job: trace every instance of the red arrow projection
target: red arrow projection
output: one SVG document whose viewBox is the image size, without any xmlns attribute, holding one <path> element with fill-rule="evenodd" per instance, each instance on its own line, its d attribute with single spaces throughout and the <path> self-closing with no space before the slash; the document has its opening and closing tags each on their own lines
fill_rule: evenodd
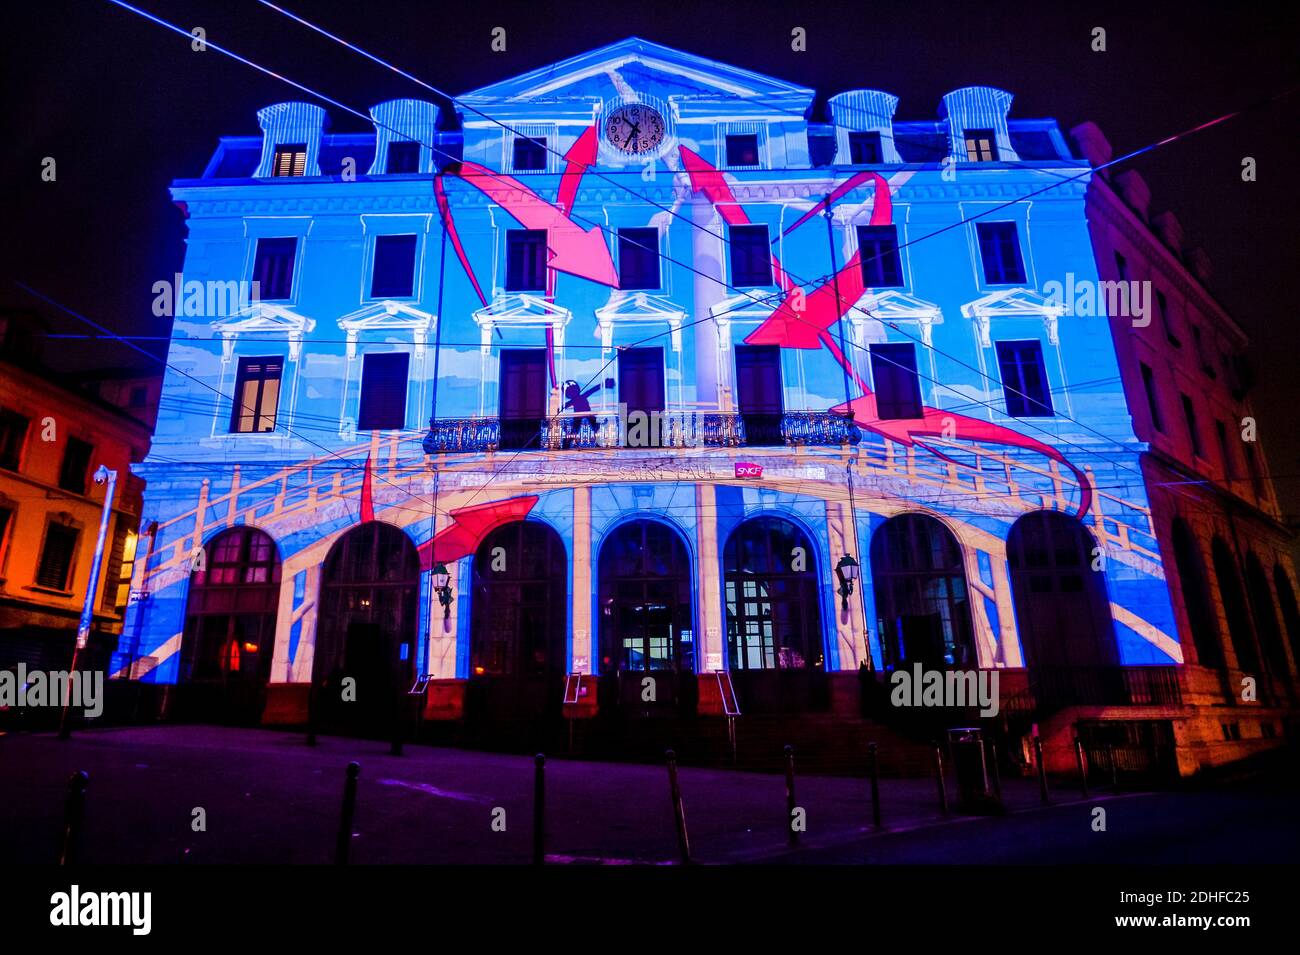
<svg viewBox="0 0 1300 955">
<path fill-rule="evenodd" d="M 814 349 L 824 346 L 863 392 L 862 396 L 831 410 L 851 417 L 857 426 L 906 446 L 916 445 L 947 461 L 954 460 L 918 437 L 925 436 L 950 436 L 1031 450 L 1060 463 L 1074 473 L 1080 489 L 1080 519 L 1090 510 L 1092 493 L 1086 476 L 1055 448 L 1005 426 L 925 406 L 921 418 L 881 420 L 875 397 L 828 332 L 852 308 L 866 290 L 858 251 L 832 278 L 801 299 L 789 294 L 765 321 L 745 339 L 746 344 L 773 344 L 786 348 Z M 729 224 L 749 223 L 723 174 L 690 150 L 681 147 L 683 162 L 695 191 L 703 192 Z M 847 193 L 868 181 L 873 181 L 875 194 L 870 225 L 884 225 L 892 223 L 892 201 L 887 182 L 877 173 L 866 171 L 852 176 L 804 214 L 783 235 L 790 232 Z"/>
<path fill-rule="evenodd" d="M 594 165 L 597 157 L 598 143 L 597 129 L 593 126 L 584 131 L 565 155 L 566 168 L 562 174 L 557 199 L 557 206 L 568 215 L 572 212 L 577 192 L 586 169 Z"/>
<path fill-rule="evenodd" d="M 585 232 L 558 206 L 547 201 L 518 180 L 495 172 L 479 164 L 467 161 L 460 164 L 456 174 L 499 205 L 527 229 L 547 230 L 547 241 L 552 254 L 548 268 L 617 288 L 618 278 L 606 241 L 599 226 Z"/>
<path fill-rule="evenodd" d="M 451 511 L 452 523 L 418 548 L 421 570 L 430 570 L 437 562 L 450 562 L 472 554 L 487 535 L 501 525 L 525 518 L 539 499 L 535 494 L 498 501 L 493 501 L 461 508 Z"/>
<path fill-rule="evenodd" d="M 374 520 L 374 514 L 373 491 L 371 459 L 369 455 L 364 463 L 363 478 L 360 497 L 359 522 L 364 523 Z"/>
</svg>

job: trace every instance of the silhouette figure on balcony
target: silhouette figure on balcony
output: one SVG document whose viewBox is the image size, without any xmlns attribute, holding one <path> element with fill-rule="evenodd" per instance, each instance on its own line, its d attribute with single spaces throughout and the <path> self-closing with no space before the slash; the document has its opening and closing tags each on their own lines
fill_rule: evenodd
<svg viewBox="0 0 1300 955">
<path fill-rule="evenodd" d="M 564 394 L 567 399 L 562 409 L 571 409 L 577 416 L 573 422 L 573 437 L 566 439 L 565 446 L 571 446 L 585 421 L 592 432 L 593 436 L 598 432 L 598 424 L 591 412 L 590 396 L 603 389 L 612 389 L 615 383 L 613 378 L 606 378 L 602 385 L 594 385 L 583 391 L 575 380 L 566 380 Z"/>
</svg>

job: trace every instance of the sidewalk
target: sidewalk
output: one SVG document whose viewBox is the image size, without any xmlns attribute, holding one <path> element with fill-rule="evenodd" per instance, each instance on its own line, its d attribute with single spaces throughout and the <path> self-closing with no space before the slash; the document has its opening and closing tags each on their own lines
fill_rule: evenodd
<svg viewBox="0 0 1300 955">
<path fill-rule="evenodd" d="M 408 745 L 402 757 L 392 757 L 386 743 L 325 737 L 312 749 L 298 733 L 199 726 L 169 726 L 85 731 L 64 742 L 45 734 L 0 736 L 0 859 L 25 863 L 52 862 L 57 852 L 66 780 L 77 769 L 90 774 L 82 856 L 86 863 L 325 863 L 332 862 L 345 769 L 351 759 L 361 764 L 350 861 L 357 863 L 525 863 L 531 860 L 533 760 L 527 757 Z M 546 764 L 547 854 L 555 862 L 674 863 L 679 857 L 665 767 L 551 759 Z M 758 861 L 788 852 L 784 776 L 682 767 L 679 776 L 694 861 L 709 863 Z M 869 780 L 801 775 L 796 780 L 796 804 L 806 811 L 807 829 L 800 848 L 838 845 L 872 836 Z M 934 779 L 881 779 L 882 823 L 893 832 L 943 823 Z M 1040 806 L 1036 779 L 1003 780 L 1004 801 L 1010 813 Z M 190 828 L 196 807 L 206 812 L 206 832 Z M 1056 805 L 1077 800 L 1077 788 L 1054 793 Z M 955 808 L 956 788 L 949 779 L 949 797 Z"/>
</svg>

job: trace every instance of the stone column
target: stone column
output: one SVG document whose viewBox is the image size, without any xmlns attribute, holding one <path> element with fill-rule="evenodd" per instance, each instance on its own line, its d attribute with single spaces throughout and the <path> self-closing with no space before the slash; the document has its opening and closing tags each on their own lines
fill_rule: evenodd
<svg viewBox="0 0 1300 955">
<path fill-rule="evenodd" d="M 592 590 L 593 584 L 591 538 L 591 495 L 589 487 L 581 486 L 573 488 L 573 532 L 571 622 L 572 646 L 572 672 L 595 674 L 592 646 Z"/>
<path fill-rule="evenodd" d="M 701 671 L 725 669 L 725 655 L 723 643 L 723 622 L 719 554 L 717 534 L 715 487 L 709 484 L 696 484 L 696 522 L 698 537 L 697 598 L 699 602 L 697 617 L 702 633 L 696 634 L 696 644 L 701 655 L 696 668 Z"/>
</svg>

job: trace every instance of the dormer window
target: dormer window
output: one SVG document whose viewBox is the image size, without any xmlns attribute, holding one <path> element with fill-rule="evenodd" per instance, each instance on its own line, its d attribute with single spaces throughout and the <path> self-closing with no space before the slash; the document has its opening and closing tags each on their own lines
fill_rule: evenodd
<svg viewBox="0 0 1300 955">
<path fill-rule="evenodd" d="M 389 143 L 386 167 L 386 174 L 411 174 L 419 172 L 420 152 L 420 143 L 411 141 L 397 141 Z"/>
<path fill-rule="evenodd" d="M 965 135 L 966 157 L 968 161 L 977 162 L 994 162 L 999 160 L 998 151 L 993 129 L 967 129 Z"/>
<path fill-rule="evenodd" d="M 305 175 L 307 155 L 307 148 L 304 143 L 279 145 L 275 148 L 272 172 L 272 177 L 300 177 Z"/>
<path fill-rule="evenodd" d="M 850 163 L 854 165 L 866 165 L 879 164 L 883 162 L 883 152 L 880 132 L 876 131 L 855 131 L 849 133 L 848 137 L 850 157 Z"/>
<path fill-rule="evenodd" d="M 759 163 L 759 150 L 757 134 L 730 134 L 725 137 L 726 164 L 731 168 L 748 167 L 757 167 Z"/>
<path fill-rule="evenodd" d="M 546 158 L 547 146 L 546 137 L 532 137 L 516 136 L 513 143 L 513 171 L 545 171 L 547 164 Z"/>
</svg>

